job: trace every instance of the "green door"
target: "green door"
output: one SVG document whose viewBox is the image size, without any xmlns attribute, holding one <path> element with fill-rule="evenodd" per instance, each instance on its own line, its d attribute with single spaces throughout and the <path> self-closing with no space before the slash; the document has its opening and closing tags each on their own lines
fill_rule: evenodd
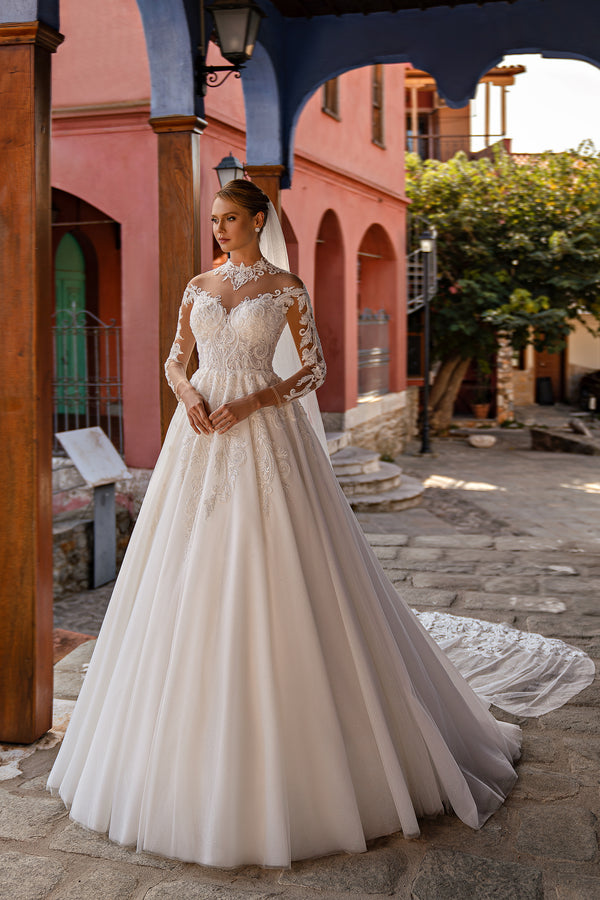
<svg viewBox="0 0 600 900">
<path fill-rule="evenodd" d="M 55 357 L 56 401 L 58 413 L 68 415 L 81 415 L 85 413 L 85 404 L 87 372 L 85 325 L 85 261 L 79 244 L 71 234 L 65 234 L 57 249 L 55 261 L 55 287 L 56 305 L 55 328 Z"/>
</svg>

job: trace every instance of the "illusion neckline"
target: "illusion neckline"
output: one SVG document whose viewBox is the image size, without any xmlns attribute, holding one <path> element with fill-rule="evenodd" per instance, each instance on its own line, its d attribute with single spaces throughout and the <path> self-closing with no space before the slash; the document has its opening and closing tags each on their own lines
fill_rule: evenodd
<svg viewBox="0 0 600 900">
<path fill-rule="evenodd" d="M 257 261 L 248 266 L 242 262 L 238 265 L 234 264 L 230 258 L 220 267 L 223 274 L 223 281 L 229 280 L 234 291 L 251 281 L 257 281 L 262 275 L 275 271 L 275 268 L 262 254 Z"/>
<path fill-rule="evenodd" d="M 249 302 L 261 299 L 267 296 L 272 297 L 272 292 L 263 292 L 253 296 L 247 296 L 241 299 L 238 303 L 231 307 L 226 307 L 223 303 L 221 294 L 216 295 L 207 290 L 202 288 L 197 285 L 192 285 L 197 295 L 198 296 L 203 295 L 214 302 L 224 313 L 227 320 L 234 311 Z"/>
<path fill-rule="evenodd" d="M 235 305 L 228 308 L 222 303 L 222 294 L 215 294 L 197 284 L 190 283 L 188 288 L 193 290 L 197 297 L 203 295 L 213 301 L 223 310 L 227 319 L 235 310 L 249 302 L 255 301 L 267 297 L 271 299 L 290 293 L 299 289 L 296 285 L 287 285 L 282 288 L 275 291 L 271 291 L 261 292 L 253 296 L 247 296 L 243 298 Z"/>
</svg>

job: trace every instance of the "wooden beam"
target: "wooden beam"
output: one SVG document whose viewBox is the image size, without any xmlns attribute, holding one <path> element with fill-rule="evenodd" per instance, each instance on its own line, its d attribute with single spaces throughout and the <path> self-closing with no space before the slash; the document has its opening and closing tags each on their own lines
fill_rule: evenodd
<svg viewBox="0 0 600 900">
<path fill-rule="evenodd" d="M 200 271 L 200 233 L 201 211 L 200 176 L 200 138 L 206 123 L 195 116 L 168 116 L 150 119 L 150 123 L 158 137 L 159 225 L 159 358 L 158 362 L 160 383 L 161 430 L 163 439 L 176 406 L 176 400 L 164 377 L 163 365 L 169 354 L 175 334 L 180 301 L 187 282 Z"/>
<path fill-rule="evenodd" d="M 418 135 L 418 88 L 415 86 L 411 86 L 410 92 L 411 106 L 411 120 L 412 142 L 411 150 L 418 153 L 419 144 Z"/>
<path fill-rule="evenodd" d="M 0 469 L 0 572 L 0 742 L 31 743 L 51 728 L 52 720 L 53 681 L 52 510 L 52 390 L 50 188 L 49 166 L 51 55 L 64 38 L 40 22 L 0 25 L 0 168 L 2 183 L 0 262 L 2 281 L 0 308 L 0 415 L 2 422 L 2 465 Z"/>
</svg>

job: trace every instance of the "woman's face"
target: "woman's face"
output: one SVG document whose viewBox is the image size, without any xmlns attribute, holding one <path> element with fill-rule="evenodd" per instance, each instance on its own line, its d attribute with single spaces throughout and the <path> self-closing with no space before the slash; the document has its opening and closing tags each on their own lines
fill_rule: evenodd
<svg viewBox="0 0 600 900">
<path fill-rule="evenodd" d="M 258 243 L 259 234 L 255 229 L 262 224 L 263 214 L 259 213 L 254 217 L 245 209 L 224 198 L 216 197 L 213 203 L 211 218 L 214 236 L 224 252 L 231 252 L 250 247 L 254 242 Z"/>
</svg>

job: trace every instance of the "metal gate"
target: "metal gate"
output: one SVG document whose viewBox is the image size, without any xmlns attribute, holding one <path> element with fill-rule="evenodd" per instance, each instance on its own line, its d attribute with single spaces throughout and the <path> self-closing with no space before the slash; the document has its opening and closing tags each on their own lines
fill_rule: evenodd
<svg viewBox="0 0 600 900">
<path fill-rule="evenodd" d="M 53 383 L 53 432 L 96 426 L 101 426 L 122 456 L 124 451 L 123 442 L 121 357 L 121 328 L 112 319 L 107 325 L 89 311 L 74 307 L 60 310 L 53 315 L 53 336 L 54 358 Z M 61 452 L 60 445 L 55 440 L 54 452 Z"/>
</svg>

